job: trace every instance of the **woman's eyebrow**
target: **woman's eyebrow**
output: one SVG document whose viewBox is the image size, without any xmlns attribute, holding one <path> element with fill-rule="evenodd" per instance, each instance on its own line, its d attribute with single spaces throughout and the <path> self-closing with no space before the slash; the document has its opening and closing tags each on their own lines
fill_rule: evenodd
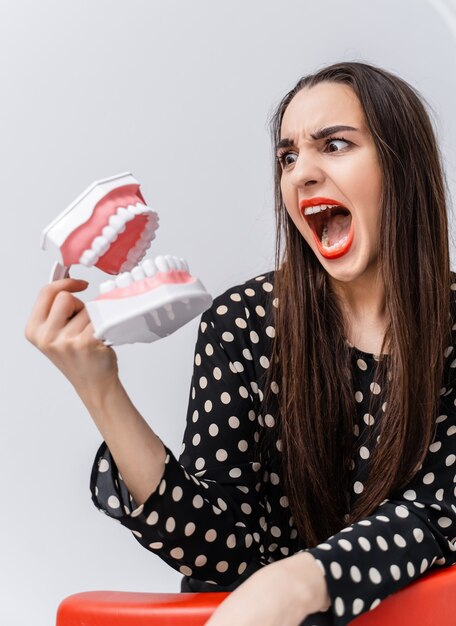
<svg viewBox="0 0 456 626">
<path fill-rule="evenodd" d="M 342 131 L 357 131 L 357 128 L 346 125 L 335 125 L 333 126 L 327 127 L 320 129 L 314 133 L 311 134 L 312 139 L 317 140 L 327 137 L 335 133 Z M 279 141 L 277 145 L 277 149 L 292 147 L 294 145 L 292 140 L 288 138 L 284 138 Z"/>
</svg>

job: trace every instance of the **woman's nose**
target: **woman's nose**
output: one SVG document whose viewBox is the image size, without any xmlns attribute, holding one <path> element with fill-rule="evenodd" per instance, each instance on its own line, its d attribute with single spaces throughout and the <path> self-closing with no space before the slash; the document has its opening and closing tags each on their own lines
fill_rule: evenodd
<svg viewBox="0 0 456 626">
<path fill-rule="evenodd" d="M 308 187 L 322 182 L 324 178 L 324 173 L 315 161 L 310 155 L 300 153 L 296 161 L 291 176 L 291 182 L 297 187 Z"/>
</svg>

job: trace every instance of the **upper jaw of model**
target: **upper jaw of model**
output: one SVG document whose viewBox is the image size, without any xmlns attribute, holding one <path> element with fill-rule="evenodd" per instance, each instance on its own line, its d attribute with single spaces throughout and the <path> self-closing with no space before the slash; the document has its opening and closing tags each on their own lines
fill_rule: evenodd
<svg viewBox="0 0 456 626">
<path fill-rule="evenodd" d="M 67 275 L 66 271 L 73 263 L 96 267 L 117 277 L 101 284 L 99 297 L 85 304 L 94 328 L 95 336 L 110 345 L 138 342 L 149 342 L 168 335 L 210 306 L 212 299 L 198 279 L 190 275 L 187 262 L 183 259 L 169 255 L 161 256 L 140 263 L 155 236 L 159 221 L 157 213 L 148 207 L 139 189 L 139 183 L 129 172 L 95 182 L 87 189 L 43 231 L 42 245 L 43 249 L 54 248 L 60 256 L 61 264 L 54 270 L 52 280 Z"/>
<path fill-rule="evenodd" d="M 158 214 L 148 207 L 139 189 L 139 183 L 131 174 L 126 173 L 96 182 L 82 194 L 44 230 L 42 245 L 44 249 L 55 247 L 61 256 L 63 266 L 69 266 L 77 263 L 87 266 L 96 266 L 107 273 L 114 274 L 130 270 L 143 258 L 153 239 L 158 226 Z"/>
</svg>

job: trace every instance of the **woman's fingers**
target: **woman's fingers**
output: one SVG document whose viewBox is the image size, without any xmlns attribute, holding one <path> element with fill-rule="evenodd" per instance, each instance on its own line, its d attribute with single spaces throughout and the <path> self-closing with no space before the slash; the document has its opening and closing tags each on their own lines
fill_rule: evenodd
<svg viewBox="0 0 456 626">
<path fill-rule="evenodd" d="M 78 292 L 86 289 L 88 285 L 87 281 L 77 279 L 67 278 L 46 285 L 42 288 L 35 303 L 26 328 L 26 337 L 30 340 L 29 336 L 33 331 L 37 327 L 46 321 L 51 309 L 57 295 L 63 291 L 72 292 Z"/>
<path fill-rule="evenodd" d="M 90 324 L 91 325 L 90 319 L 86 308 L 83 305 L 80 310 L 74 313 L 74 314 L 64 327 L 60 336 L 67 337 L 78 335 Z M 92 328 L 92 334 L 93 332 L 93 326 Z"/>
</svg>

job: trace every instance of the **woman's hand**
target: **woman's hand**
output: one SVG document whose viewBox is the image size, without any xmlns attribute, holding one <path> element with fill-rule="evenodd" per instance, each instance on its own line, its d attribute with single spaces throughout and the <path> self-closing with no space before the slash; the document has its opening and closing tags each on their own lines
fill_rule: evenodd
<svg viewBox="0 0 456 626">
<path fill-rule="evenodd" d="M 75 388 L 77 392 L 86 393 L 91 389 L 96 390 L 105 385 L 109 386 L 118 377 L 117 358 L 114 350 L 93 337 L 93 328 L 83 302 L 74 296 L 72 292 L 79 292 L 87 288 L 87 281 L 65 278 L 44 286 L 40 292 L 25 330 L 25 337 L 50 359 L 62 372 Z"/>
<path fill-rule="evenodd" d="M 205 626 L 298 626 L 310 614 L 328 609 L 330 604 L 323 573 L 311 554 L 303 552 L 273 563 L 256 572 L 226 598 L 211 616 Z"/>
</svg>

